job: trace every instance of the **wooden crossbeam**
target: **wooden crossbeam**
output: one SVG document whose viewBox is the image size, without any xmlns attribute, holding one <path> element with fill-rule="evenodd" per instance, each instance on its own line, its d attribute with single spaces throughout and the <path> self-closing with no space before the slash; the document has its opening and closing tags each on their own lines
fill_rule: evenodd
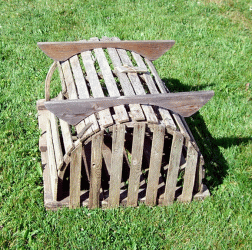
<svg viewBox="0 0 252 250">
<path fill-rule="evenodd" d="M 175 93 L 155 94 L 132 96 L 109 97 L 99 98 L 81 99 L 57 101 L 55 100 L 44 103 L 45 107 L 56 115 L 56 116 L 72 125 L 76 125 L 85 118 L 92 114 L 111 107 L 128 104 L 136 104 L 134 103 L 142 104 L 153 105 L 161 107 L 168 109 L 185 117 L 189 117 L 199 110 L 199 109 L 211 99 L 214 94 L 214 91 L 199 91 L 197 92 L 185 92 Z"/>
<path fill-rule="evenodd" d="M 174 45 L 175 41 L 171 40 L 157 40 L 153 41 L 105 41 L 107 42 L 101 41 L 94 42 L 92 41 L 64 42 L 39 42 L 38 45 L 41 50 L 47 55 L 51 58 L 56 61 L 64 61 L 72 56 L 82 52 L 98 48 L 113 48 L 130 50 L 135 52 L 151 60 L 156 60 L 167 51 Z"/>
</svg>

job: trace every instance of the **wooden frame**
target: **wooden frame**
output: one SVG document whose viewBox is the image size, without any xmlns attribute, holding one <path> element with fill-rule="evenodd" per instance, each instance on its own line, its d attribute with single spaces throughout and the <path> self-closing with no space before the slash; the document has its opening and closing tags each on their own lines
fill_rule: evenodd
<svg viewBox="0 0 252 250">
<path fill-rule="evenodd" d="M 170 93 L 164 85 L 151 61 L 156 50 L 156 56 L 162 54 L 173 45 L 174 41 L 121 41 L 116 38 L 104 38 L 100 40 L 92 37 L 89 42 L 84 41 L 72 43 L 39 43 L 40 47 L 55 59 L 64 59 L 64 61 L 54 61 L 47 75 L 45 88 L 46 98 L 37 102 L 39 126 L 42 131 L 39 148 L 40 148 L 43 168 L 44 190 L 44 200 L 46 209 L 56 209 L 63 206 L 71 208 L 76 208 L 82 205 L 91 208 L 102 207 L 137 206 L 139 202 L 144 202 L 148 205 L 167 205 L 177 201 L 188 202 L 194 199 L 202 199 L 210 194 L 202 182 L 204 175 L 204 161 L 191 132 L 181 114 L 185 116 L 193 114 L 213 96 L 213 92 Z M 58 67 L 62 90 L 56 98 L 50 101 L 50 83 L 53 73 Z M 183 178 L 184 185 L 180 185 Z M 125 49 L 132 50 L 127 53 Z"/>
</svg>

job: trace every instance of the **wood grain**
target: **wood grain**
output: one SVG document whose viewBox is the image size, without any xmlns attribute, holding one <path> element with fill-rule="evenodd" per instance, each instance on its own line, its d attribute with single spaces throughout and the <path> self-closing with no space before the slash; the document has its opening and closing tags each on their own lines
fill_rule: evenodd
<svg viewBox="0 0 252 250">
<path fill-rule="evenodd" d="M 131 96 L 135 95 L 135 93 L 130 81 L 125 73 L 117 72 L 117 75 L 124 94 L 126 96 Z M 139 104 L 131 104 L 129 105 L 132 116 L 133 119 L 137 121 L 143 120 L 146 118 L 145 117 Z M 122 67 L 122 64 L 119 56 L 116 49 L 114 48 L 108 48 L 108 52 L 114 67 L 114 68 L 118 67 Z M 102 39 L 105 40 L 109 38 L 107 38 Z"/>
<path fill-rule="evenodd" d="M 39 42 L 38 47 L 47 55 L 51 58 L 56 61 L 64 61 L 72 56 L 82 52 L 98 48 L 117 48 L 129 50 L 133 51 L 142 55 L 150 60 L 155 60 L 162 55 L 174 45 L 175 41 L 171 40 L 158 40 L 154 41 L 114 41 L 104 42 L 102 41 L 98 42 L 90 41 L 68 42 Z"/>
<path fill-rule="evenodd" d="M 49 118 L 47 121 L 47 133 L 46 131 L 47 137 L 47 143 L 48 159 L 48 163 L 50 171 L 50 177 L 48 177 L 51 181 L 52 199 L 57 202 L 58 181 L 57 168 L 55 156 L 53 144 L 52 133 L 51 128 L 51 124 Z"/>
<path fill-rule="evenodd" d="M 93 97 L 97 98 L 100 97 L 104 97 L 104 94 L 97 75 L 96 70 L 94 66 L 94 62 L 90 51 L 86 51 L 86 52 L 81 53 L 83 63 L 86 70 L 87 76 L 89 80 L 89 82 L 93 95 Z M 102 110 L 99 114 L 100 119 L 99 121 L 101 126 L 105 127 L 109 126 L 113 124 L 113 119 L 109 110 Z"/>
<path fill-rule="evenodd" d="M 95 208 L 99 207 L 100 199 L 101 178 L 102 162 L 102 146 L 103 142 L 104 130 L 102 130 L 96 134 L 92 137 L 92 146 L 91 151 L 92 149 L 91 156 L 91 165 L 90 182 L 89 203 L 89 208 Z"/>
<path fill-rule="evenodd" d="M 111 161 L 110 178 L 109 197 L 109 201 L 108 206 L 112 208 L 113 207 L 117 207 L 119 206 L 120 196 L 120 189 L 122 176 L 123 154 L 124 147 L 125 129 L 125 125 L 121 124 L 119 124 L 113 126 L 112 147 L 112 156 Z"/>
<path fill-rule="evenodd" d="M 174 201 L 176 188 L 177 181 L 180 164 L 184 136 L 179 132 L 174 132 L 173 137 L 172 146 L 171 150 L 170 155 L 168 170 L 166 181 L 165 191 L 163 205 L 167 205 L 172 203 Z"/>
<path fill-rule="evenodd" d="M 160 107 L 158 109 L 161 116 L 165 125 L 174 128 L 176 128 L 176 126 L 168 110 L 167 110 Z M 160 93 L 152 77 L 149 73 L 145 73 L 144 72 L 143 77 L 148 87 L 151 94 L 156 94 Z M 144 62 L 141 56 L 140 55 L 133 52 L 132 53 L 132 54 L 135 60 L 139 67 L 143 68 L 143 69 L 147 70 L 147 67 Z"/>
<path fill-rule="evenodd" d="M 185 202 L 189 202 L 192 200 L 194 184 L 195 184 L 195 180 L 196 170 L 198 158 L 198 153 L 195 149 L 191 143 L 189 143 L 189 145 L 187 153 L 186 165 L 185 169 L 184 180 L 183 189 L 181 197 L 180 196 L 179 201 Z"/>
<path fill-rule="evenodd" d="M 138 196 L 139 187 L 140 181 L 140 177 L 142 173 L 141 171 L 143 154 L 144 141 L 145 133 L 145 124 L 143 123 L 136 123 L 134 127 L 133 134 L 132 153 L 130 171 L 129 182 L 128 191 L 127 206 L 137 206 Z"/>
<path fill-rule="evenodd" d="M 150 163 L 149 168 L 148 181 L 146 193 L 146 205 L 152 205 L 150 206 L 156 205 L 158 184 L 159 182 L 161 164 L 163 153 L 164 140 L 165 128 L 164 126 L 156 125 L 154 129 L 152 144 L 151 151 Z"/>
<path fill-rule="evenodd" d="M 69 208 L 76 208 L 80 206 L 80 198 L 81 178 L 81 171 L 82 151 L 82 147 L 80 144 L 80 146 L 74 149 L 71 154 L 70 173 L 70 193 L 69 204 Z"/>
<path fill-rule="evenodd" d="M 116 106 L 126 104 L 132 104 L 137 103 L 150 105 L 154 105 L 168 109 L 180 114 L 185 117 L 189 117 L 196 112 L 214 95 L 214 91 L 199 91 L 197 92 L 188 92 L 172 93 L 160 94 L 140 95 L 128 97 L 129 96 L 99 98 L 87 99 L 69 100 L 63 101 L 54 101 L 45 102 L 46 108 L 52 112 L 61 119 L 62 119 L 73 125 L 77 124 L 86 117 L 92 114 L 105 109 Z M 149 105 L 144 107 L 150 107 Z"/>
<path fill-rule="evenodd" d="M 120 93 L 118 89 L 113 75 L 105 55 L 103 49 L 99 48 L 95 49 L 94 50 L 102 75 L 105 82 L 106 87 L 108 91 L 109 96 L 113 97 L 114 96 L 120 96 Z M 120 123 L 125 122 L 129 120 L 129 118 L 124 106 L 118 106 L 114 108 L 116 116 L 115 117 L 116 121 Z"/>
</svg>

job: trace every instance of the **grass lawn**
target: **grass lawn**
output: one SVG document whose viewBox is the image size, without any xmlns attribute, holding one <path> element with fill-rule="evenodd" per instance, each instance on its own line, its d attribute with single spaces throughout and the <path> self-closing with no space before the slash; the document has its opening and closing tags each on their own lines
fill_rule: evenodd
<svg viewBox="0 0 252 250">
<path fill-rule="evenodd" d="M 252 60 L 252 0 L 237 1 L 233 0 L 173 0 L 119 0 L 115 1 L 103 0 L 50 0 L 1 0 L 0 5 L 0 249 L 174 249 L 251 249 L 252 241 Z M 154 63 L 161 77 L 171 91 L 215 90 L 215 97 L 196 114 L 191 118 L 187 119 L 206 162 L 206 183 L 212 195 L 203 202 L 193 202 L 189 204 L 175 203 L 168 207 L 155 207 L 123 208 L 107 210 L 82 208 L 74 210 L 64 209 L 55 212 L 45 211 L 43 201 L 43 187 L 38 142 L 40 134 L 37 123 L 36 100 L 44 98 L 44 80 L 52 61 L 35 44 L 42 41 L 71 41 L 104 36 L 115 36 L 125 40 L 142 40 L 169 39 L 176 40 L 174 47 Z"/>
</svg>

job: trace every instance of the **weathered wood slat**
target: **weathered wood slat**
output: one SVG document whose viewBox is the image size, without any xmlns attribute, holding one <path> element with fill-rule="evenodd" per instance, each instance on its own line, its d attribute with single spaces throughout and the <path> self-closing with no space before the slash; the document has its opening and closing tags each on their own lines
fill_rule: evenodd
<svg viewBox="0 0 252 250">
<path fill-rule="evenodd" d="M 72 73 L 68 59 L 67 61 L 65 61 L 61 64 L 64 77 L 66 85 L 67 91 L 70 100 L 71 99 L 77 99 L 78 97 L 74 81 Z"/>
<path fill-rule="evenodd" d="M 63 154 L 61 145 L 59 132 L 58 127 L 58 120 L 56 116 L 52 113 L 50 115 L 51 127 L 53 143 L 57 168 L 57 170 L 61 169 L 61 168 L 63 164 Z"/>
<path fill-rule="evenodd" d="M 65 121 L 61 119 L 59 119 L 60 123 L 61 130 L 62 132 L 63 142 L 66 154 L 67 152 L 71 152 L 73 150 L 74 146 L 72 138 L 71 131 L 69 124 Z M 63 97 L 61 93 L 58 95 L 58 99 L 61 100 L 63 99 Z"/>
<path fill-rule="evenodd" d="M 140 95 L 128 97 L 129 96 L 113 97 L 96 98 L 88 99 L 83 99 L 63 101 L 59 101 L 55 100 L 49 102 L 45 102 L 46 108 L 52 112 L 57 116 L 62 119 L 66 120 L 70 124 L 75 125 L 87 116 L 110 107 L 112 107 L 124 104 L 138 103 L 151 105 L 155 105 L 169 109 L 181 114 L 186 117 L 188 117 L 195 113 L 201 107 L 213 96 L 213 91 L 199 91 L 197 92 L 188 92 L 172 93 L 160 94 Z M 185 129 L 183 123 L 182 123 L 184 130 Z M 153 107 L 147 106 L 151 108 Z"/>
<path fill-rule="evenodd" d="M 152 144 L 151 150 L 151 154 L 149 171 L 147 188 L 146 193 L 146 205 L 150 205 L 152 206 L 156 204 L 157 196 L 157 190 L 159 182 L 160 171 L 162 158 L 163 154 L 164 141 L 165 127 L 156 125 L 154 129 Z"/>
<path fill-rule="evenodd" d="M 203 172 L 203 170 L 204 160 L 202 155 L 200 155 L 199 158 L 197 165 L 196 171 L 195 182 L 194 188 L 194 192 L 201 192 L 203 188 L 203 184 L 202 180 L 204 179 Z"/>
<path fill-rule="evenodd" d="M 136 73 L 128 73 L 128 76 L 129 78 L 136 95 L 144 95 L 146 94 L 144 89 L 138 76 Z M 158 123 L 157 117 L 156 116 L 151 106 L 142 105 L 142 108 L 144 112 L 146 118 L 148 122 L 153 123 Z M 123 65 L 127 65 L 131 67 L 133 67 L 133 65 L 129 57 L 124 49 L 117 49 L 117 51 L 121 60 Z M 113 38 L 114 41 L 121 41 L 117 38 Z"/>
<path fill-rule="evenodd" d="M 66 85 L 68 96 L 69 99 L 78 99 L 78 96 L 75 83 L 72 72 L 69 61 L 67 60 L 61 64 L 62 66 L 62 70 L 63 72 Z M 77 133 L 79 133 L 85 126 L 85 122 L 83 121 L 81 121 L 76 127 Z M 59 115 L 58 117 L 60 118 Z"/>
<path fill-rule="evenodd" d="M 180 196 L 179 201 L 186 202 L 190 202 L 192 199 L 193 191 L 195 180 L 196 169 L 198 158 L 198 153 L 190 142 L 189 143 L 187 154 L 187 160 L 185 169 L 184 180 L 183 189 L 181 197 Z"/>
<path fill-rule="evenodd" d="M 61 63 L 58 61 L 57 62 L 57 63 L 59 74 L 61 81 L 62 91 L 61 91 L 63 95 L 65 95 L 67 91 L 66 86 L 66 85 L 63 72 Z"/>
<path fill-rule="evenodd" d="M 110 47 L 115 48 L 119 48 L 134 51 L 140 54 L 145 57 L 149 58 L 149 60 L 155 60 L 158 58 L 168 50 L 174 45 L 175 41 L 171 40 L 157 40 L 155 41 L 119 41 L 101 42 L 103 41 L 97 42 L 92 41 L 84 42 L 86 41 L 72 42 L 39 42 L 38 45 L 41 50 L 51 58 L 57 61 L 63 61 L 69 58 L 74 55 L 84 51 L 91 50 L 97 48 L 106 48 Z"/>
<path fill-rule="evenodd" d="M 73 56 L 73 57 L 69 59 L 71 66 L 74 78 L 75 78 L 75 82 L 77 90 L 78 97 L 81 99 L 91 98 L 90 97 L 89 93 L 82 71 L 81 66 L 79 61 L 78 56 Z M 85 124 L 87 124 L 91 121 L 92 125 L 86 132 L 86 134 L 92 134 L 90 133 L 99 131 L 99 127 L 95 115 L 91 115 L 91 116 L 86 118 L 85 120 Z"/>
<path fill-rule="evenodd" d="M 128 191 L 127 206 L 137 206 L 138 197 L 138 193 L 140 181 L 140 177 L 142 173 L 141 171 L 143 154 L 144 141 L 145 133 L 145 124 L 143 123 L 136 123 L 134 127 L 133 135 L 132 152 L 130 171 L 129 182 Z"/>
<path fill-rule="evenodd" d="M 146 94 L 144 89 L 138 76 L 136 73 L 128 73 L 128 76 L 130 80 L 136 94 L 137 95 L 144 95 Z M 148 122 L 153 123 L 158 123 L 157 117 L 156 116 L 151 106 L 143 105 L 142 104 L 142 108 L 144 112 L 146 118 Z M 133 66 L 125 50 L 118 49 L 118 52 L 123 64 L 130 65 L 128 66 Z"/>
<path fill-rule="evenodd" d="M 129 80 L 126 73 L 117 72 L 117 75 L 121 85 L 123 91 L 125 96 L 130 96 L 135 95 L 134 89 L 133 89 Z M 129 105 L 133 120 L 140 121 L 145 119 L 145 117 L 141 108 L 139 104 L 131 104 Z M 115 48 L 108 48 L 108 52 L 114 66 L 115 67 L 113 68 L 122 66 L 122 64 L 118 54 Z"/>
<path fill-rule="evenodd" d="M 158 74 L 158 73 L 155 68 L 152 62 L 146 58 L 145 57 L 145 61 L 149 67 L 151 71 L 151 72 L 153 75 L 159 88 L 160 93 L 165 93 L 169 92 L 167 88 L 165 86 L 163 82 Z"/>
<path fill-rule="evenodd" d="M 82 146 L 79 146 L 73 150 L 71 154 L 70 173 L 70 193 L 69 204 L 69 208 L 76 208 L 80 206 L 80 198 L 81 178 L 81 171 L 82 151 Z"/>
<path fill-rule="evenodd" d="M 57 168 L 55 156 L 54 151 L 52 135 L 50 120 L 48 118 L 47 123 L 47 143 L 48 159 L 48 163 L 50 171 L 51 187 L 52 193 L 52 197 L 53 201 L 57 201 L 58 182 Z"/>
<path fill-rule="evenodd" d="M 100 197 L 101 180 L 102 160 L 102 146 L 103 142 L 104 130 L 102 130 L 96 134 L 92 137 L 92 146 L 91 165 L 90 182 L 89 203 L 89 208 L 95 208 L 99 207 Z"/>
<path fill-rule="evenodd" d="M 93 95 L 93 97 L 97 98 L 98 97 L 104 97 L 104 94 L 101 87 L 97 74 L 95 69 L 93 60 L 92 59 L 90 50 L 85 52 L 81 53 L 82 58 L 84 66 L 86 70 L 87 76 L 89 80 L 90 85 Z M 100 112 L 99 113 L 100 120 L 99 121 L 101 125 L 102 126 L 106 127 L 112 125 L 114 122 L 109 110 L 104 110 Z"/>
<path fill-rule="evenodd" d="M 118 89 L 114 78 L 112 72 L 108 63 L 105 55 L 103 51 L 103 49 L 99 48 L 95 49 L 94 48 L 95 55 L 102 73 L 104 81 L 108 91 L 110 97 L 111 96 L 120 96 L 120 93 Z M 124 107 L 125 106 L 117 106 L 119 107 L 114 107 L 114 108 L 116 115 L 116 121 L 120 123 L 128 121 L 129 119 L 128 115 Z"/>
<path fill-rule="evenodd" d="M 184 136 L 179 132 L 174 132 L 173 137 L 172 145 L 169 162 L 168 171 L 166 179 L 166 183 L 165 190 L 163 205 L 167 205 L 172 203 L 174 201 L 176 188 L 177 181 L 180 164 L 182 149 Z"/>
<path fill-rule="evenodd" d="M 172 111 L 176 112 L 172 114 L 173 117 L 176 122 L 176 123 L 178 126 L 181 133 L 188 139 L 190 139 L 190 136 L 181 118 L 179 114 L 180 113 L 174 110 Z"/>
<path fill-rule="evenodd" d="M 176 126 L 168 110 L 162 109 L 164 108 L 159 107 L 159 112 L 166 126 L 169 126 L 173 128 L 176 128 Z M 144 73 L 143 76 L 151 94 L 156 94 L 160 93 L 157 88 L 150 74 Z M 147 68 L 141 56 L 140 55 L 133 52 L 132 53 L 132 54 L 135 60 L 139 67 L 143 68 L 143 69 L 147 70 Z"/>
<path fill-rule="evenodd" d="M 44 110 L 40 110 L 41 105 L 45 105 L 43 104 L 45 100 L 43 99 L 38 101 L 37 101 L 38 119 L 39 128 L 41 131 L 41 135 L 39 139 L 39 150 L 42 152 L 46 152 L 47 150 L 47 137 L 46 133 L 47 127 L 47 120 L 51 112 L 45 109 Z"/>
<path fill-rule="evenodd" d="M 118 124 L 113 127 L 112 146 L 112 154 L 111 163 L 110 178 L 109 199 L 109 204 L 108 202 L 109 207 L 117 207 L 119 206 L 120 196 L 120 190 L 122 175 L 123 155 L 124 147 L 125 129 L 125 125 L 122 124 Z"/>
</svg>

